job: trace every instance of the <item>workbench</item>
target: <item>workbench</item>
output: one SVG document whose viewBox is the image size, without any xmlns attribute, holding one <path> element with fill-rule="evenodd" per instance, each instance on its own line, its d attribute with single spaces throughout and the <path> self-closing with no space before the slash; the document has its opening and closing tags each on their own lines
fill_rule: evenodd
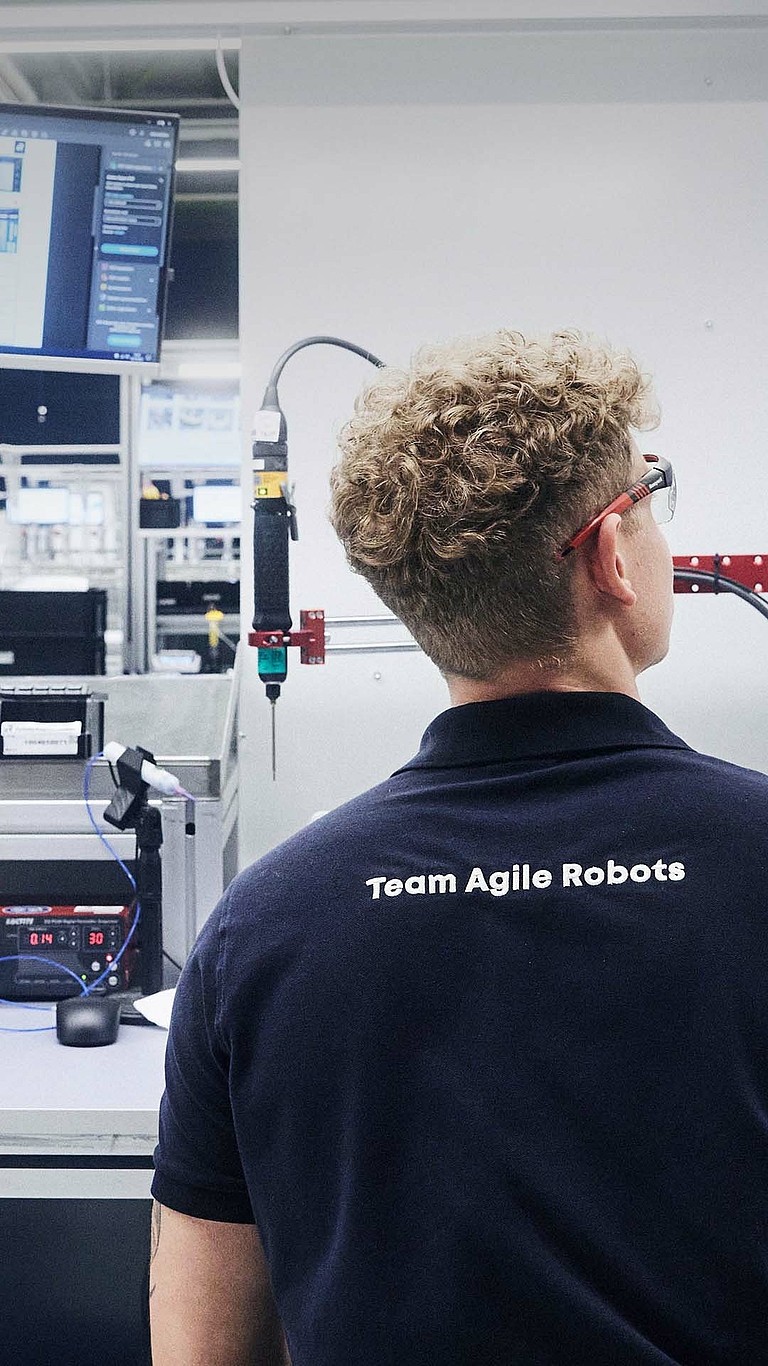
<svg viewBox="0 0 768 1366">
<path fill-rule="evenodd" d="M 152 1160 L 163 1079 L 166 1031 L 154 1026 L 122 1025 L 114 1046 L 75 1049 L 58 1044 L 55 1031 L 19 1033 L 0 1032 L 0 1245 L 5 1249 L 0 1310 L 3 1340 L 0 1360 L 22 1366 L 145 1366 L 149 1360 L 146 1302 Z M 55 1023 L 54 1007 L 35 1010 L 1 1006 L 1 1029 L 40 1030 Z"/>
</svg>

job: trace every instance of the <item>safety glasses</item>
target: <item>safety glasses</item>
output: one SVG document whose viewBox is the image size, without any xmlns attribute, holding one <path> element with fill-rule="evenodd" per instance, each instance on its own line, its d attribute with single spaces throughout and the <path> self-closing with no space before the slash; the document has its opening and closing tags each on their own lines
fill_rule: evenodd
<svg viewBox="0 0 768 1366">
<path fill-rule="evenodd" d="M 670 462 L 661 457 L 648 453 L 643 457 L 650 466 L 644 478 L 636 481 L 575 534 L 558 552 L 558 558 L 562 559 L 585 543 L 607 517 L 614 513 L 622 515 L 644 498 L 651 497 L 651 507 L 655 522 L 661 524 L 668 523 L 673 517 L 676 505 L 677 491 L 675 476 Z"/>
</svg>

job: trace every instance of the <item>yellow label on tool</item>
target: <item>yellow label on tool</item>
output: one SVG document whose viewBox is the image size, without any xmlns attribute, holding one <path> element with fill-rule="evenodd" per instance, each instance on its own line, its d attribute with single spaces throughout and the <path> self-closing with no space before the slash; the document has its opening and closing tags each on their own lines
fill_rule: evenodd
<svg viewBox="0 0 768 1366">
<path fill-rule="evenodd" d="M 285 471 L 260 471 L 258 476 L 259 482 L 255 485 L 254 492 L 256 498 L 277 498 L 282 497 L 282 487 L 285 483 L 287 476 Z"/>
</svg>

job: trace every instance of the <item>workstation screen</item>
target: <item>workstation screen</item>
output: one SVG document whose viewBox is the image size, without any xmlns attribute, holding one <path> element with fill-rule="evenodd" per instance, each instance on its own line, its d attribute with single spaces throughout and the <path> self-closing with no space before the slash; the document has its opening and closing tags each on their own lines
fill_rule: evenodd
<svg viewBox="0 0 768 1366">
<path fill-rule="evenodd" d="M 121 370 L 158 365 L 163 324 L 178 124 L 177 116 L 145 113 L 63 109 L 1 104 L 0 109 L 0 366 L 52 369 Z"/>
<path fill-rule="evenodd" d="M 140 466 L 157 470 L 209 468 L 240 468 L 241 454 L 239 384 L 235 381 L 224 380 L 207 383 L 180 380 L 147 384 L 142 387 L 139 419 L 138 448 Z"/>
<path fill-rule="evenodd" d="M 13 499 L 9 501 L 9 521 L 21 525 L 60 525 L 69 523 L 69 509 L 70 493 L 66 488 L 21 488 Z"/>
<path fill-rule="evenodd" d="M 192 496 L 193 521 L 207 525 L 220 526 L 239 523 L 241 519 L 241 491 L 239 485 L 204 485 L 194 488 Z"/>
<path fill-rule="evenodd" d="M 101 526 L 104 521 L 104 495 L 98 491 L 83 492 L 57 487 L 23 487 L 8 498 L 8 521 L 14 524 L 44 526 Z"/>
</svg>

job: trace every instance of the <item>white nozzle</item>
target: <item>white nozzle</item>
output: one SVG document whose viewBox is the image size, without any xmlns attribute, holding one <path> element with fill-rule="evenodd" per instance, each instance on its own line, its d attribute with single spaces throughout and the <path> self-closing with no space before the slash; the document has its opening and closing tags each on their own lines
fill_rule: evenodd
<svg viewBox="0 0 768 1366">
<path fill-rule="evenodd" d="M 151 787 L 163 794 L 168 796 L 187 795 L 181 785 L 179 779 L 168 771 L 161 768 L 149 761 L 143 759 L 140 769 L 141 779 Z M 112 764 L 116 764 L 128 748 L 116 742 L 109 742 L 103 748 L 104 757 Z"/>
</svg>

